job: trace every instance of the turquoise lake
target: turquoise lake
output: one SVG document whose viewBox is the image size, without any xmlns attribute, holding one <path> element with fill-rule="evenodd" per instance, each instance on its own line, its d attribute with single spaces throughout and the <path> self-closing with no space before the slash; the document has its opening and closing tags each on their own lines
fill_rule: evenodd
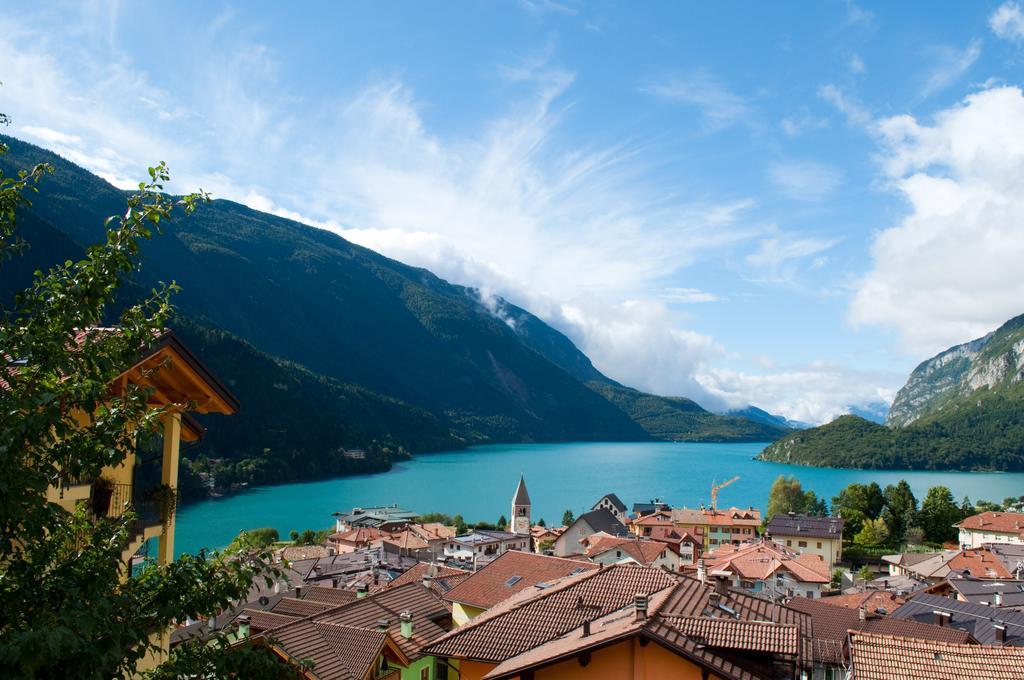
<svg viewBox="0 0 1024 680">
<path fill-rule="evenodd" d="M 559 523 L 565 508 L 577 514 L 590 508 L 604 493 L 615 492 L 628 505 L 658 497 L 676 506 L 697 507 L 708 500 L 711 484 L 738 475 L 740 479 L 719 493 L 719 507 L 755 505 L 763 510 L 772 481 L 781 474 L 798 476 L 804 486 L 829 499 L 848 483 L 877 481 L 882 487 L 905 477 L 920 501 L 930 486 L 942 484 L 951 488 L 958 501 L 963 498 L 996 500 L 1024 494 L 1024 473 L 976 473 L 851 470 L 803 467 L 752 460 L 765 444 L 656 443 L 578 443 L 481 446 L 462 451 L 417 456 L 385 473 L 256 488 L 236 495 L 186 505 L 179 510 L 175 545 L 181 553 L 225 546 L 242 529 L 273 525 L 284 537 L 291 529 L 324 528 L 333 525 L 332 513 L 354 507 L 395 503 L 418 512 L 461 513 L 467 521 L 494 521 L 507 514 L 520 473 L 524 473 L 533 505 L 533 521 L 544 518 L 549 525 Z"/>
</svg>

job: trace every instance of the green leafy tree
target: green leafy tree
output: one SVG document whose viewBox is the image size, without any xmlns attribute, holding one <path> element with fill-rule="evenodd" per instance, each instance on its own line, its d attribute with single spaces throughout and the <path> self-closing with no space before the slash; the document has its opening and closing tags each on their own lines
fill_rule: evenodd
<svg viewBox="0 0 1024 680">
<path fill-rule="evenodd" d="M 864 565 L 858 570 L 857 575 L 861 580 L 866 582 L 875 579 L 875 572 L 868 565 Z"/>
<path fill-rule="evenodd" d="M 844 538 L 850 540 L 859 533 L 866 519 L 877 519 L 885 505 L 885 500 L 882 490 L 876 482 L 867 485 L 856 483 L 849 485 L 841 490 L 839 494 L 832 499 L 832 514 L 844 518 Z"/>
<path fill-rule="evenodd" d="M 453 524 L 457 535 L 461 535 L 467 533 L 468 527 L 461 514 L 456 514 L 452 519 Z"/>
<path fill-rule="evenodd" d="M 921 506 L 920 515 L 920 524 L 928 541 L 939 543 L 956 540 L 958 530 L 953 526 L 963 518 L 961 508 L 956 504 L 950 489 L 944 486 L 936 486 L 930 488 Z"/>
<path fill-rule="evenodd" d="M 507 529 L 509 525 L 508 519 L 503 515 L 501 515 L 497 523 L 497 529 L 502 530 Z"/>
<path fill-rule="evenodd" d="M 802 514 L 806 511 L 807 498 L 798 479 L 794 476 L 788 477 L 781 475 L 774 480 L 771 487 L 767 506 L 766 517 L 769 520 L 776 515 L 792 512 Z"/>
<path fill-rule="evenodd" d="M 292 542 L 298 545 L 299 541 L 300 533 L 294 529 L 289 532 L 289 537 Z"/>
<path fill-rule="evenodd" d="M 854 538 L 854 542 L 860 545 L 871 546 L 876 546 L 883 545 L 889 537 L 889 531 L 884 521 L 880 518 L 876 519 L 867 519 L 864 521 L 861 529 Z"/>
<path fill-rule="evenodd" d="M 571 509 L 567 509 L 563 514 L 562 519 L 562 525 L 567 527 L 571 525 L 575 520 L 574 514 Z"/>
<path fill-rule="evenodd" d="M 277 529 L 270 527 L 263 527 L 240 532 L 226 550 L 232 552 L 248 549 L 262 549 L 270 546 L 279 540 L 279 535 Z"/>
<path fill-rule="evenodd" d="M 825 498 L 819 498 L 813 490 L 808 490 L 805 494 L 805 513 L 811 516 L 820 517 L 824 517 L 828 515 L 828 506 Z"/>
<path fill-rule="evenodd" d="M 830 586 L 834 589 L 839 589 L 842 584 L 843 573 L 844 574 L 843 570 L 839 568 L 834 568 L 831 574 Z"/>
<path fill-rule="evenodd" d="M 106 678 L 133 675 L 141 658 L 159 647 L 153 634 L 186 619 L 211 615 L 246 595 L 258 574 L 273 574 L 266 554 L 247 551 L 230 555 L 187 555 L 170 564 L 146 566 L 138 577 L 127 576 L 122 556 L 135 536 L 133 513 L 117 518 L 97 518 L 82 505 L 73 513 L 46 499 L 46 489 L 74 478 L 97 478 L 104 466 L 119 466 L 138 443 L 147 441 L 159 428 L 166 410 L 148 406 L 149 390 L 130 384 L 116 397 L 108 391 L 111 381 L 133 363 L 170 319 L 172 285 L 161 286 L 117 315 L 118 333 L 90 330 L 111 325 L 118 288 L 136 267 L 140 244 L 169 219 L 176 207 L 191 213 L 201 195 L 172 199 L 162 192 L 169 175 L 162 164 L 150 169 L 149 176 L 128 199 L 127 211 L 107 221 L 106 242 L 87 248 L 85 260 L 59 263 L 36 274 L 30 286 L 18 294 L 0 323 L 0 348 L 8 363 L 0 396 L 0 610 L 0 665 L 11 678 Z M 28 247 L 17 231 L 16 217 L 47 168 L 39 165 L 12 177 L 0 173 L 0 268 Z M 197 647 L 187 642 L 170 656 L 183 675 L 206 677 L 214 672 L 214 655 L 188 660 Z M 267 673 L 253 671 L 253 677 L 286 674 L 287 668 L 279 665 Z M 78 422 L 77 413 L 93 414 L 89 423 Z"/>
<path fill-rule="evenodd" d="M 916 525 L 918 512 L 917 501 L 908 483 L 904 480 L 900 480 L 896 485 L 889 485 L 884 488 L 885 507 L 882 512 L 881 517 L 887 526 L 890 538 L 893 542 L 898 544 L 906 541 L 908 529 Z"/>
<path fill-rule="evenodd" d="M 538 526 L 542 527 L 546 527 L 547 526 L 544 518 L 542 517 L 541 517 L 538 522 Z"/>
</svg>

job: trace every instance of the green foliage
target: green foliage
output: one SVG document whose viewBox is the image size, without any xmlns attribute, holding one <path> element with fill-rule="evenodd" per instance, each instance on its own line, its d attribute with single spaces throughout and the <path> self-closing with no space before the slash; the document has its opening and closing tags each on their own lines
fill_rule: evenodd
<svg viewBox="0 0 1024 680">
<path fill-rule="evenodd" d="M 279 541 L 279 534 L 276 528 L 270 527 L 263 527 L 254 529 L 241 531 L 233 540 L 226 550 L 226 552 L 236 552 L 240 550 L 253 549 L 263 549 L 272 546 L 275 542 Z"/>
<path fill-rule="evenodd" d="M 499 529 L 504 530 L 508 528 L 509 522 L 507 518 L 503 515 L 501 515 L 496 525 Z"/>
<path fill-rule="evenodd" d="M 873 482 L 869 485 L 859 484 L 851 484 L 841 490 L 839 494 L 832 499 L 832 514 L 844 518 L 844 539 L 851 540 L 860 532 L 866 519 L 878 519 L 885 505 L 885 499 L 881 489 L 877 483 Z"/>
<path fill-rule="evenodd" d="M 555 543 L 554 539 L 546 539 L 541 541 L 538 547 L 541 553 L 552 550 Z"/>
<path fill-rule="evenodd" d="M 570 509 L 566 509 L 562 517 L 562 526 L 568 527 L 568 526 L 572 525 L 575 520 L 574 514 Z"/>
<path fill-rule="evenodd" d="M 828 516 L 829 512 L 827 501 L 823 498 L 819 498 L 813 490 L 808 490 L 805 494 L 805 513 L 811 516 L 820 517 Z"/>
<path fill-rule="evenodd" d="M 456 514 L 452 519 L 452 526 L 454 526 L 457 535 L 462 535 L 467 533 L 468 527 L 461 514 Z"/>
<path fill-rule="evenodd" d="M 889 530 L 882 518 L 876 519 L 865 519 L 860 530 L 853 539 L 856 544 L 868 546 L 879 546 L 886 543 L 890 535 Z"/>
<path fill-rule="evenodd" d="M 885 523 L 891 540 L 897 544 L 905 541 L 909 530 L 917 524 L 917 501 L 908 483 L 904 480 L 900 480 L 896 485 L 888 485 L 884 490 L 885 507 L 881 516 Z"/>
<path fill-rule="evenodd" d="M 841 587 L 844 571 L 839 568 L 834 568 L 831 574 L 830 585 L 833 589 L 837 589 Z"/>
<path fill-rule="evenodd" d="M 921 526 L 928 541 L 939 543 L 956 540 L 957 536 L 957 530 L 953 525 L 963 519 L 964 515 L 960 507 L 956 504 L 952 493 L 947 487 L 941 486 L 931 487 L 921 505 L 919 516 Z"/>
<path fill-rule="evenodd" d="M 872 581 L 875 577 L 875 573 L 869 565 L 864 565 L 857 573 L 858 578 L 859 578 L 863 581 Z"/>
<path fill-rule="evenodd" d="M 794 476 L 788 477 L 781 475 L 773 482 L 770 492 L 765 517 L 769 520 L 776 515 L 792 512 L 798 514 L 808 513 L 809 506 L 813 504 L 815 512 L 821 509 L 816 495 L 812 490 L 805 493 L 799 480 Z"/>
<path fill-rule="evenodd" d="M 451 526 L 455 524 L 454 518 L 452 516 L 438 512 L 432 512 L 423 514 L 418 517 L 418 521 L 421 523 L 439 523 L 446 526 Z"/>
<path fill-rule="evenodd" d="M 168 173 L 162 164 L 149 169 L 149 179 L 127 198 L 127 208 L 105 222 L 101 243 L 89 247 L 79 261 L 61 261 L 39 272 L 3 312 L 0 347 L 17 369 L 6 371 L 0 418 L 0 668 L 17 677 L 105 678 L 129 675 L 153 645 L 151 634 L 186 618 L 212 615 L 248 592 L 256 575 L 273 573 L 263 553 L 187 556 L 169 565 L 148 565 L 138 577 L 126 578 L 122 554 L 137 537 L 133 512 L 119 518 L 96 518 L 82 505 L 74 513 L 46 500 L 46 489 L 74 478 L 97 477 L 104 466 L 118 466 L 139 442 L 144 442 L 159 428 L 165 410 L 148 406 L 148 390 L 130 384 L 119 397 L 110 395 L 109 382 L 135 361 L 169 319 L 172 285 L 156 285 L 139 303 L 124 306 L 116 317 L 118 333 L 97 330 L 112 320 L 118 287 L 136 268 L 141 245 L 170 218 L 176 207 L 190 213 L 202 196 L 196 194 L 173 200 L 161 192 Z M 0 267 L 5 265 L 25 249 L 15 219 L 27 206 L 25 194 L 47 169 L 38 167 L 12 176 L 0 171 Z M 77 422 L 76 412 L 94 415 L 88 424 Z M 182 668 L 192 674 L 196 669 L 183 662 Z"/>
<path fill-rule="evenodd" d="M 592 389 L 620 408 L 644 429 L 647 434 L 656 439 L 674 441 L 771 441 L 784 435 L 788 430 L 772 425 L 737 416 L 723 416 L 710 413 L 691 400 L 679 397 L 665 397 L 652 395 L 605 381 L 592 380 L 586 383 Z"/>
<path fill-rule="evenodd" d="M 290 531 L 290 538 L 294 546 L 298 547 L 303 546 L 318 545 L 324 542 L 329 535 L 334 533 L 332 529 L 314 530 L 308 528 L 301 532 L 294 530 Z"/>
<path fill-rule="evenodd" d="M 545 519 L 541 517 L 538 522 L 538 526 L 543 527 L 547 527 Z"/>
</svg>

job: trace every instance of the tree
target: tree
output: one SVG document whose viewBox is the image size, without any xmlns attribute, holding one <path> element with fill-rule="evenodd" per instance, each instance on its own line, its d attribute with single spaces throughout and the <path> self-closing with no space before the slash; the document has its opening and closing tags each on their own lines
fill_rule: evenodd
<svg viewBox="0 0 1024 680">
<path fill-rule="evenodd" d="M 832 499 L 832 508 L 833 514 L 844 518 L 844 538 L 851 539 L 859 533 L 863 525 L 864 520 L 878 518 L 885 504 L 885 499 L 881 489 L 877 483 L 873 482 L 868 485 L 853 483 L 841 490 L 839 494 Z"/>
<path fill-rule="evenodd" d="M 574 515 L 571 509 L 567 509 L 563 514 L 562 519 L 562 525 L 567 527 L 573 524 L 575 520 Z"/>
<path fill-rule="evenodd" d="M 453 524 L 455 531 L 457 535 L 464 535 L 467 531 L 468 527 L 464 520 L 463 516 L 460 514 L 456 514 L 452 519 Z"/>
<path fill-rule="evenodd" d="M 860 545 L 871 546 L 883 545 L 889 537 L 889 531 L 884 521 L 880 518 L 878 519 L 865 519 L 862 528 L 854 538 L 854 542 Z"/>
<path fill-rule="evenodd" d="M 507 518 L 503 515 L 501 515 L 496 525 L 498 530 L 506 530 L 509 526 L 509 522 Z"/>
<path fill-rule="evenodd" d="M 293 544 L 296 546 L 307 546 L 319 543 L 317 532 L 311 529 L 306 529 L 301 534 L 297 534 L 297 537 L 293 539 Z"/>
<path fill-rule="evenodd" d="M 59 263 L 35 276 L 29 287 L 18 293 L 0 324 L 0 349 L 17 370 L 4 371 L 5 389 L 0 390 L 0 601 L 0 664 L 11 677 L 101 678 L 133 675 L 140 659 L 158 647 L 153 634 L 186 619 L 213 615 L 247 594 L 257 575 L 275 575 L 267 553 L 247 550 L 232 554 L 186 555 L 167 565 L 147 565 L 137 577 L 127 575 L 121 557 L 133 538 L 133 512 L 118 518 L 95 517 L 82 505 L 74 513 L 46 500 L 46 489 L 74 478 L 97 478 L 104 467 L 121 465 L 130 451 L 156 434 L 168 407 L 151 408 L 147 388 L 129 384 L 116 396 L 109 391 L 111 381 L 134 362 L 170 319 L 172 285 L 163 285 L 115 315 L 118 289 L 135 268 L 140 245 L 178 209 L 191 212 L 203 196 L 191 195 L 174 200 L 162 192 L 169 173 L 162 164 L 149 169 L 149 180 L 138 185 L 122 215 L 107 220 L 106 242 L 89 247 L 83 261 Z M 49 169 L 39 165 L 12 177 L 0 173 L 0 267 L 28 247 L 17 231 L 16 216 L 31 205 L 27 197 Z M 186 643 L 173 652 L 169 663 L 177 664 L 183 676 L 211 676 L 224 654 L 189 657 L 197 645 Z M 248 669 L 256 676 L 292 674 L 287 667 L 277 665 L 267 672 Z M 75 416 L 84 413 L 93 415 L 85 424 Z M 115 321 L 117 332 L 99 330 Z M 225 638 L 215 637 L 213 648 Z"/>
<path fill-rule="evenodd" d="M 805 513 L 811 516 L 820 517 L 824 517 L 828 515 L 828 507 L 825 498 L 818 498 L 816 494 L 813 490 L 808 490 L 805 494 Z"/>
<path fill-rule="evenodd" d="M 955 540 L 957 536 L 957 530 L 953 525 L 962 519 L 961 509 L 957 505 L 950 489 L 944 486 L 937 486 L 929 488 L 925 500 L 921 503 L 920 522 L 928 541 L 939 543 Z"/>
<path fill-rule="evenodd" d="M 842 585 L 843 574 L 844 574 L 843 570 L 839 568 L 834 568 L 831 574 L 830 584 L 833 589 L 838 590 Z"/>
<path fill-rule="evenodd" d="M 538 547 L 540 552 L 543 553 L 552 549 L 554 545 L 555 541 L 552 539 L 547 539 L 540 542 Z"/>
<path fill-rule="evenodd" d="M 911 526 L 906 533 L 905 540 L 907 545 L 916 546 L 924 545 L 926 539 L 924 531 L 920 526 Z"/>
<path fill-rule="evenodd" d="M 299 544 L 299 539 L 300 535 L 298 531 L 293 528 L 289 533 L 289 537 L 292 542 L 297 545 Z"/>
<path fill-rule="evenodd" d="M 538 526 L 542 527 L 546 527 L 546 523 L 544 518 L 542 517 L 541 517 L 538 522 Z"/>
<path fill-rule="evenodd" d="M 865 564 L 858 570 L 857 575 L 861 580 L 867 582 L 873 580 L 875 577 L 875 573 L 869 566 Z"/>
<path fill-rule="evenodd" d="M 279 540 L 279 535 L 277 529 L 270 527 L 263 527 L 250 530 L 244 530 L 240 532 L 232 542 L 227 549 L 228 553 L 246 549 L 258 549 L 267 548 Z"/>
<path fill-rule="evenodd" d="M 895 543 L 900 544 L 906 541 L 908 530 L 916 524 L 918 511 L 916 498 L 906 480 L 901 480 L 895 485 L 887 485 L 884 491 L 885 505 L 881 517 L 885 522 L 890 538 Z"/>
<path fill-rule="evenodd" d="M 807 498 L 798 479 L 794 476 L 788 477 L 781 475 L 774 480 L 770 490 L 766 514 L 766 518 L 769 520 L 776 515 L 792 512 L 800 514 L 805 512 Z"/>
</svg>

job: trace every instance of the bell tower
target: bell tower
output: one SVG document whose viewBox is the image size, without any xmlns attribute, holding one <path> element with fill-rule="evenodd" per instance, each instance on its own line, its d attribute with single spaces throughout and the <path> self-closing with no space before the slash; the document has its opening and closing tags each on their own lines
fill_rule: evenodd
<svg viewBox="0 0 1024 680">
<path fill-rule="evenodd" d="M 518 535 L 531 536 L 532 521 L 531 520 L 531 501 L 526 488 L 525 481 L 522 474 L 512 502 L 512 511 L 509 530 Z"/>
</svg>

